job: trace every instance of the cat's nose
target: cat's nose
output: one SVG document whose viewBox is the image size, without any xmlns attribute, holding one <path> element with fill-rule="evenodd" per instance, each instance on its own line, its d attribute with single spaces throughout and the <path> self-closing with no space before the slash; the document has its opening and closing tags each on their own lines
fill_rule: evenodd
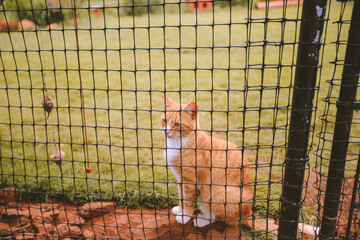
<svg viewBox="0 0 360 240">
<path fill-rule="evenodd" d="M 166 130 L 164 131 L 166 136 L 171 138 L 172 136 L 171 132 L 168 130 Z"/>
</svg>

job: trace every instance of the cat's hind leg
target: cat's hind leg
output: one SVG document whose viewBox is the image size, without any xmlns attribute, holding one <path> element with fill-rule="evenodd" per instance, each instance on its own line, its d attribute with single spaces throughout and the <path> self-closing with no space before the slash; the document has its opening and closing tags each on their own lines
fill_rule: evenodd
<svg viewBox="0 0 360 240">
<path fill-rule="evenodd" d="M 172 208 L 172 213 L 175 214 L 179 214 L 181 211 L 181 207 L 180 206 L 176 206 Z"/>
<path fill-rule="evenodd" d="M 179 205 L 172 208 L 172 213 L 177 215 L 178 214 L 182 212 L 182 203 L 183 195 L 182 193 L 181 184 L 178 184 L 178 191 L 179 201 Z"/>
<path fill-rule="evenodd" d="M 194 220 L 194 226 L 200 228 L 210 224 L 216 221 L 215 217 L 212 217 L 210 214 L 210 205 L 207 201 L 209 200 L 203 201 L 205 200 L 201 201 L 201 197 L 199 197 L 198 200 L 201 213 L 196 216 Z"/>
<path fill-rule="evenodd" d="M 176 221 L 181 224 L 185 224 L 188 223 L 191 218 L 191 216 L 184 214 L 186 213 L 182 214 L 184 213 L 179 213 L 176 217 Z"/>
<path fill-rule="evenodd" d="M 180 203 L 179 208 L 175 207 L 174 211 L 181 211 L 177 214 L 176 218 L 176 221 L 181 224 L 185 224 L 189 222 L 193 215 L 195 203 L 196 195 L 196 191 L 195 184 L 189 183 L 188 184 L 184 184 L 184 186 L 182 186 L 183 190 L 183 199 L 181 199 Z"/>
</svg>

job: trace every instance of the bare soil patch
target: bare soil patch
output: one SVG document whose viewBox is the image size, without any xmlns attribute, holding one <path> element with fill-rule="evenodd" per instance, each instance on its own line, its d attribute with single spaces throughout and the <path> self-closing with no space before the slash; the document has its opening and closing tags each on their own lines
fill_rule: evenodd
<svg viewBox="0 0 360 240">
<path fill-rule="evenodd" d="M 226 227 L 222 223 L 217 223 L 210 227 L 201 228 L 194 228 L 192 219 L 187 225 L 178 224 L 175 219 L 175 215 L 171 214 L 171 209 L 129 209 L 121 207 L 116 207 L 114 203 L 110 202 L 97 202 L 86 204 L 80 207 L 69 203 L 65 203 L 52 199 L 46 203 L 32 202 L 10 201 L 7 199 L 5 204 L 0 205 L 0 230 L 2 237 L 10 236 L 14 239 L 201 239 L 210 239 L 211 234 L 213 239 L 234 239 L 239 239 L 240 229 L 236 228 Z"/>
<path fill-rule="evenodd" d="M 342 193 L 340 199 L 340 204 L 338 214 L 337 227 L 337 236 L 346 236 L 346 232 L 349 218 L 350 209 L 352 197 L 354 184 L 354 177 L 348 176 L 343 181 L 343 188 Z M 305 207 L 316 210 L 318 210 L 320 204 L 322 210 L 324 203 L 326 187 L 326 177 L 324 176 L 321 177 L 312 171 L 310 171 L 308 182 L 308 186 L 305 198 Z M 360 211 L 355 209 L 352 216 L 352 226 L 350 230 L 351 237 L 357 231 L 359 234 L 359 230 L 354 227 L 357 224 L 360 218 Z M 359 206 L 360 201 L 358 193 L 356 198 L 355 203 Z M 320 221 L 322 216 L 322 211 L 320 211 L 319 217 Z M 355 219 L 357 223 L 353 224 Z M 321 193 L 319 198 L 319 192 Z"/>
</svg>

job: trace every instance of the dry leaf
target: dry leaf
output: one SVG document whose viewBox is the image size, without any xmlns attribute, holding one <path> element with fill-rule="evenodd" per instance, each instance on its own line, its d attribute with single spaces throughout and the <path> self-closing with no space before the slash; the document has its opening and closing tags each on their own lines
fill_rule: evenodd
<svg viewBox="0 0 360 240">
<path fill-rule="evenodd" d="M 54 100 L 49 96 L 47 95 L 42 99 L 41 103 L 47 113 L 48 111 L 49 115 L 50 113 L 53 109 L 55 104 Z"/>
<path fill-rule="evenodd" d="M 51 160 L 53 160 L 59 167 L 61 166 L 63 159 L 64 161 L 65 153 L 62 151 L 57 150 L 54 152 L 55 153 L 51 155 Z"/>
</svg>

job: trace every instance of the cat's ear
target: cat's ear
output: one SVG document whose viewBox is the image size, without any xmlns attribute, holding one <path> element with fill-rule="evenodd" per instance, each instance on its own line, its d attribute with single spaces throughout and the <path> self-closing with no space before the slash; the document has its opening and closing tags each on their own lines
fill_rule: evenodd
<svg viewBox="0 0 360 240">
<path fill-rule="evenodd" d="M 194 102 L 191 103 L 184 108 L 185 112 L 190 115 L 192 119 L 197 119 L 198 115 L 198 107 L 196 103 Z"/>
<path fill-rule="evenodd" d="M 163 95 L 162 96 L 164 102 L 164 106 L 166 107 L 170 107 L 173 103 L 173 101 L 167 97 Z"/>
</svg>

